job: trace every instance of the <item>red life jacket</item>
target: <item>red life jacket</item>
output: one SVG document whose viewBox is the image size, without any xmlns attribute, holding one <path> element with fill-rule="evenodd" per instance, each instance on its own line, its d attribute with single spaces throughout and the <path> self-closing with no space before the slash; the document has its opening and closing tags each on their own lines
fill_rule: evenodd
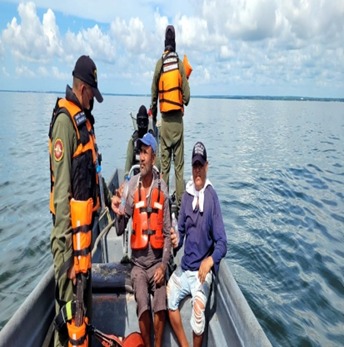
<svg viewBox="0 0 344 347">
<path fill-rule="evenodd" d="M 147 201 L 145 191 L 140 180 L 139 185 L 134 194 L 134 209 L 132 221 L 132 225 L 131 246 L 133 250 L 145 249 L 148 245 L 149 242 L 154 249 L 162 249 L 164 244 L 163 225 L 163 220 L 164 204 L 165 198 L 163 193 L 161 190 L 161 184 L 159 179 L 158 188 L 153 188 L 151 192 L 150 206 L 147 205 Z"/>
</svg>

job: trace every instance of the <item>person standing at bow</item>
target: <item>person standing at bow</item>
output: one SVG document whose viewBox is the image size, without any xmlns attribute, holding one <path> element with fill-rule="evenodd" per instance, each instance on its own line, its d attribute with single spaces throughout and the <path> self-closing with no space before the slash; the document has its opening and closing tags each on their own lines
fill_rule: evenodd
<svg viewBox="0 0 344 347">
<path fill-rule="evenodd" d="M 132 233 L 130 240 L 132 252 L 131 261 L 133 265 L 131 276 L 137 307 L 137 311 L 139 322 L 139 327 L 146 347 L 151 346 L 150 336 L 151 332 L 151 307 L 154 312 L 153 322 L 154 330 L 154 347 L 162 346 L 162 339 L 166 316 L 166 271 L 171 252 L 170 231 L 171 226 L 169 202 L 166 184 L 153 168 L 156 157 L 157 143 L 152 133 L 146 133 L 138 142 L 138 147 L 140 151 L 140 173 L 132 177 L 129 182 L 129 188 L 126 200 L 124 214 L 119 209 L 121 201 L 121 187 L 117 196 L 112 197 L 112 209 L 119 216 L 118 221 L 119 234 L 123 233 L 129 218 L 132 217 Z M 150 304 L 150 295 L 153 295 L 153 302 Z"/>
<path fill-rule="evenodd" d="M 164 181 L 169 185 L 169 176 L 172 156 L 174 161 L 176 192 L 177 204 L 179 208 L 184 188 L 184 128 L 183 124 L 184 106 L 188 105 L 190 98 L 190 88 L 183 63 L 179 58 L 176 52 L 175 30 L 172 25 L 168 25 L 165 32 L 165 48 L 162 57 L 157 61 L 151 87 L 151 110 L 154 122 L 156 125 L 158 101 L 161 115 L 160 141 L 161 159 L 161 170 Z"/>
<path fill-rule="evenodd" d="M 51 179 L 50 208 L 53 218 L 53 226 L 50 238 L 54 267 L 56 287 L 56 328 L 53 346 L 67 346 L 68 341 L 74 345 L 71 329 L 78 329 L 78 338 L 83 347 L 88 345 L 88 338 L 85 326 L 87 321 L 90 317 L 91 287 L 90 281 L 91 265 L 91 231 L 95 212 L 100 207 L 99 192 L 99 185 L 96 165 L 100 165 L 94 131 L 94 118 L 92 114 L 94 96 L 100 104 L 104 100 L 98 88 L 97 73 L 96 65 L 90 57 L 83 55 L 76 62 L 73 72 L 73 83 L 72 88 L 67 84 L 65 98 L 58 98 L 52 116 L 49 132 L 49 146 Z M 71 301 L 77 297 L 77 306 L 78 317 L 66 313 L 72 311 Z"/>
</svg>

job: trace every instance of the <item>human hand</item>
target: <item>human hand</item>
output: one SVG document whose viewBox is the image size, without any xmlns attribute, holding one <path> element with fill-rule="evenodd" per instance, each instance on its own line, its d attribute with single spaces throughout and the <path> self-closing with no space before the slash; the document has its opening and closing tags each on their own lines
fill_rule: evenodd
<svg viewBox="0 0 344 347">
<path fill-rule="evenodd" d="M 198 277 L 201 283 L 204 283 L 205 279 L 207 275 L 210 271 L 214 263 L 212 258 L 213 257 L 209 256 L 202 261 L 198 272 Z"/>
<path fill-rule="evenodd" d="M 120 198 L 121 198 L 123 193 L 124 187 L 124 182 L 122 182 L 122 183 L 115 191 L 115 195 Z"/>
<path fill-rule="evenodd" d="M 165 273 L 166 267 L 161 263 L 157 268 L 154 274 L 153 279 L 157 286 L 158 285 L 162 285 L 164 283 L 165 277 Z"/>
<path fill-rule="evenodd" d="M 67 277 L 72 280 L 74 286 L 75 284 L 76 286 L 76 275 L 74 265 L 73 265 L 68 269 L 67 273 Z"/>
<path fill-rule="evenodd" d="M 173 227 L 171 227 L 170 231 L 171 243 L 173 248 L 177 248 L 179 241 L 179 237 L 177 233 Z"/>
<path fill-rule="evenodd" d="M 111 200 L 111 207 L 114 212 L 119 215 L 121 215 L 121 213 L 119 207 L 121 202 L 121 198 L 117 195 L 114 195 Z"/>
</svg>

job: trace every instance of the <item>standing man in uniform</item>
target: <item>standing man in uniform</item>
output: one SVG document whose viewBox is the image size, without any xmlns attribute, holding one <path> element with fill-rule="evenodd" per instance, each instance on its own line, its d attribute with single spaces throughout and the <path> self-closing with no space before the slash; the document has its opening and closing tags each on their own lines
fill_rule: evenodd
<svg viewBox="0 0 344 347">
<path fill-rule="evenodd" d="M 129 218 L 132 217 L 132 233 L 130 240 L 132 251 L 131 261 L 133 265 L 131 272 L 131 278 L 137 304 L 137 313 L 139 321 L 139 326 L 144 342 L 145 347 L 151 347 L 151 308 L 154 312 L 153 320 L 154 334 L 154 347 L 161 347 L 166 316 L 166 271 L 171 252 L 170 231 L 171 227 L 169 201 L 166 185 L 157 172 L 153 169 L 156 157 L 157 143 L 153 135 L 149 132 L 137 141 L 140 152 L 140 173 L 132 177 L 129 182 L 129 187 L 123 214 L 119 208 L 123 188 L 119 189 L 118 195 L 112 198 L 112 209 L 118 216 L 119 235 L 123 233 Z M 150 302 L 151 293 L 154 299 Z"/>
<path fill-rule="evenodd" d="M 187 106 L 190 99 L 190 89 L 183 63 L 179 58 L 176 52 L 175 31 L 173 25 L 168 25 L 165 34 L 165 49 L 161 58 L 157 61 L 153 78 L 151 90 L 151 111 L 153 116 L 154 124 L 156 124 L 157 114 L 157 105 L 159 99 L 159 104 L 161 116 L 160 143 L 161 149 L 161 170 L 164 181 L 169 185 L 169 177 L 172 155 L 174 162 L 176 191 L 177 205 L 179 209 L 184 188 L 184 129 L 183 125 L 184 105 Z"/>
<path fill-rule="evenodd" d="M 53 226 L 50 239 L 53 258 L 56 287 L 56 311 L 57 317 L 74 298 L 76 283 L 79 274 L 83 275 L 84 302 L 84 314 L 90 319 L 90 298 L 91 234 L 94 214 L 100 206 L 98 178 L 96 171 L 96 167 L 99 163 L 94 131 L 94 118 L 91 112 L 93 108 L 94 96 L 99 103 L 104 100 L 98 89 L 97 72 L 96 65 L 90 57 L 83 55 L 77 60 L 73 73 L 73 87 L 67 85 L 65 98 L 58 98 L 53 113 L 49 133 L 49 146 L 51 179 L 50 208 L 53 218 Z M 78 232 L 73 226 L 73 208 L 80 203 L 83 214 L 80 219 L 85 221 L 84 227 L 88 230 L 82 237 L 86 237 L 89 246 L 78 250 L 73 249 L 73 239 Z M 68 334 L 65 322 L 55 321 L 61 327 L 55 331 L 54 346 L 67 346 L 68 340 Z M 75 258 L 80 259 L 80 264 L 75 262 Z M 80 252 L 81 258 L 77 256 L 76 252 Z M 83 337 L 87 339 L 87 332 Z"/>
</svg>

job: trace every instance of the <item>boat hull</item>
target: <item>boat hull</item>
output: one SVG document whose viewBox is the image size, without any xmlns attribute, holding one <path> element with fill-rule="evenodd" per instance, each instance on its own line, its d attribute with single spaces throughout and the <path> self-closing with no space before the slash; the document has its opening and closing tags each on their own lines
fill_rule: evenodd
<svg viewBox="0 0 344 347">
<path fill-rule="evenodd" d="M 128 238 L 116 234 L 116 220 L 113 226 L 100 231 L 97 223 L 93 231 L 94 236 L 98 236 L 93 250 L 92 281 L 93 304 L 92 309 L 92 324 L 99 330 L 107 334 L 113 334 L 124 337 L 135 331 L 139 331 L 138 320 L 136 314 L 136 304 L 130 279 L 131 266 L 129 262 L 123 262 L 128 248 L 126 242 Z M 208 321 L 203 342 L 203 346 L 271 347 L 270 343 L 242 293 L 230 270 L 228 261 L 224 259 L 220 264 L 218 276 L 214 277 L 211 295 L 206 308 L 206 316 Z M 35 289 L 0 332 L 0 346 L 20 346 L 37 347 L 45 343 L 45 347 L 52 345 L 52 323 L 54 315 L 54 280 L 53 267 L 51 267 Z M 191 308 L 191 300 L 188 296 L 182 303 L 180 308 L 183 324 L 191 346 L 192 344 L 192 332 L 190 324 Z M 168 320 L 164 329 L 163 346 L 178 346 Z M 122 174 L 117 170 L 109 184 L 110 191 L 114 191 L 121 181 Z M 101 346 L 93 337 L 93 346 Z M 177 255 L 176 264 L 180 261 Z"/>
</svg>

